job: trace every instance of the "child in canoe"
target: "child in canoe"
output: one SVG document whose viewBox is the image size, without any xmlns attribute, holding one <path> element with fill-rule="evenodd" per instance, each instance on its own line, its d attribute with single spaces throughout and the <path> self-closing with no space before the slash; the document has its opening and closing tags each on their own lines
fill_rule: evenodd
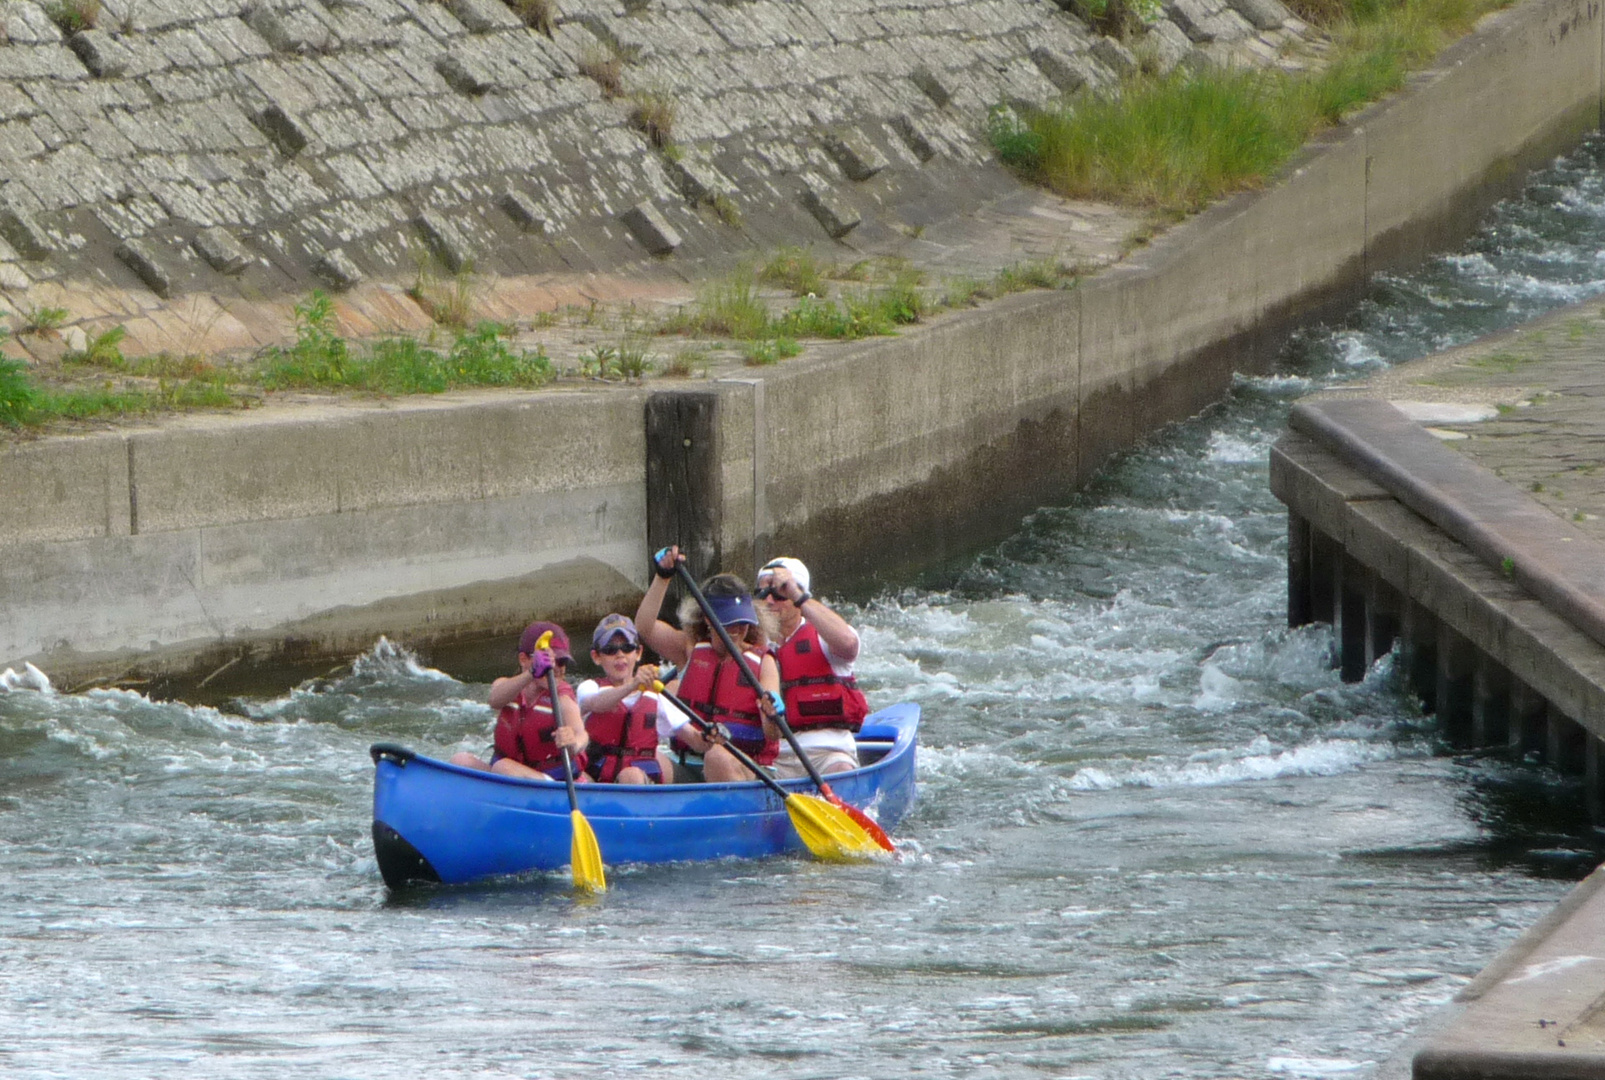
<svg viewBox="0 0 1605 1080">
<path fill-rule="evenodd" d="M 577 780 L 583 781 L 588 737 L 574 693 L 562 676 L 572 659 L 566 633 L 553 622 L 532 622 L 522 633 L 518 647 L 519 673 L 493 681 L 488 702 L 498 714 L 490 763 L 464 751 L 452 757 L 453 764 L 497 772 L 504 775 L 537 779 L 564 779 L 563 747 L 568 749 L 573 759 Z M 558 704 L 554 715 L 547 674 L 555 665 L 557 672 Z M 553 634 L 548 648 L 538 648 L 539 639 L 548 632 Z"/>
<path fill-rule="evenodd" d="M 743 661 L 767 694 L 761 699 L 742 676 L 693 599 L 687 598 L 680 609 L 681 630 L 658 619 L 669 581 L 683 557 L 675 546 L 660 551 L 653 561 L 654 578 L 639 607 L 635 621 L 644 641 L 666 660 L 682 668 L 677 695 L 706 721 L 724 726 L 731 744 L 746 752 L 759 766 L 770 766 L 779 752 L 779 732 L 770 719 L 780 688 L 777 664 L 767 650 L 769 640 L 746 584 L 733 575 L 719 574 L 703 582 L 702 589 L 715 615 L 743 653 Z M 725 782 L 752 780 L 752 774 L 724 747 L 708 740 L 689 722 L 677 732 L 669 747 L 675 760 L 675 782 Z"/>
<path fill-rule="evenodd" d="M 685 717 L 651 690 L 659 674 L 654 665 L 639 665 L 642 647 L 635 623 L 621 613 L 604 616 L 593 633 L 591 658 L 603 672 L 603 679 L 583 681 L 575 692 L 590 740 L 587 751 L 589 775 L 596 781 L 626 784 L 666 783 L 673 775 L 671 759 L 659 750 L 660 734 L 667 734 L 687 721 Z"/>
</svg>

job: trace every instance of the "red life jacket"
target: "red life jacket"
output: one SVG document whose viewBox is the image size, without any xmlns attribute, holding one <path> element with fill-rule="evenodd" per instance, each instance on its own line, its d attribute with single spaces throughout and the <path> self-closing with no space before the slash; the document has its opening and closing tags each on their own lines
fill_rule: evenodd
<svg viewBox="0 0 1605 1080">
<path fill-rule="evenodd" d="M 658 744 L 657 721 L 657 697 L 642 691 L 634 705 L 626 707 L 622 702 L 609 712 L 591 712 L 584 721 L 591 741 L 586 754 L 594 764 L 591 775 L 600 782 L 612 782 L 623 769 L 641 762 L 654 760 Z"/>
<path fill-rule="evenodd" d="M 500 710 L 495 730 L 495 749 L 498 754 L 543 772 L 562 762 L 562 753 L 554 740 L 556 724 L 545 678 L 532 682 L 515 700 Z M 574 691 L 566 682 L 558 680 L 558 693 L 560 698 L 574 699 Z M 576 754 L 575 770 L 583 768 L 584 757 Z"/>
<path fill-rule="evenodd" d="M 766 738 L 756 692 L 743 679 L 731 657 L 717 655 L 710 644 L 700 643 L 694 647 L 682 675 L 678 696 L 705 720 L 724 724 L 730 732 L 732 744 L 745 752 L 761 765 L 772 764 L 779 752 L 779 741 Z M 761 655 L 745 651 L 744 657 L 750 670 L 756 677 L 761 669 Z M 684 749 L 677 739 L 676 749 Z"/>
<path fill-rule="evenodd" d="M 866 698 L 858 689 L 854 677 L 837 675 L 832 668 L 816 629 L 805 620 L 791 636 L 775 650 L 788 723 L 796 731 L 826 728 L 841 728 L 857 733 L 868 713 Z"/>
</svg>

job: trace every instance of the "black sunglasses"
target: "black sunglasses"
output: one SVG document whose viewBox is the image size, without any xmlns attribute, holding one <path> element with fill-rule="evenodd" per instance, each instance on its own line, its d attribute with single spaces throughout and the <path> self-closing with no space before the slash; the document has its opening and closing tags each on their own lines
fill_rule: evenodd
<svg viewBox="0 0 1605 1080">
<path fill-rule="evenodd" d="M 609 656 L 632 653 L 638 650 L 639 646 L 635 645 L 619 643 L 621 644 L 609 644 L 597 650 L 600 655 Z"/>
<path fill-rule="evenodd" d="M 754 592 L 754 598 L 762 600 L 777 596 L 782 596 L 779 590 L 772 586 L 765 586 L 758 589 Z"/>
</svg>

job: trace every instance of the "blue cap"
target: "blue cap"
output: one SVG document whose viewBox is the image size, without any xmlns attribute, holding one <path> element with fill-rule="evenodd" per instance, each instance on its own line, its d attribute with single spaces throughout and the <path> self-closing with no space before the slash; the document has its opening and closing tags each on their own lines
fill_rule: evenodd
<svg viewBox="0 0 1605 1080">
<path fill-rule="evenodd" d="M 722 625 L 727 626 L 744 623 L 758 626 L 758 620 L 751 597 L 745 594 L 736 596 L 708 596 L 709 605 L 714 615 Z"/>
</svg>

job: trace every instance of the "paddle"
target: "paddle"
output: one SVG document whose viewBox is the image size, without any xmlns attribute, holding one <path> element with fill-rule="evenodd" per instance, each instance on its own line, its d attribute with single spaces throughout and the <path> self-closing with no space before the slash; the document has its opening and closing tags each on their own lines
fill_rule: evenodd
<svg viewBox="0 0 1605 1080">
<path fill-rule="evenodd" d="M 654 681 L 654 690 L 665 700 L 686 714 L 705 736 L 725 747 L 743 765 L 780 797 L 800 838 L 815 857 L 826 860 L 843 861 L 879 855 L 879 848 L 853 821 L 838 808 L 816 797 L 788 791 L 739 748 L 718 737 L 713 725 L 704 720 L 691 707 L 667 690 L 661 681 Z"/>
<path fill-rule="evenodd" d="M 774 721 L 794 753 L 799 759 L 812 782 L 827 801 L 848 815 L 872 841 L 888 852 L 896 848 L 881 827 L 860 810 L 840 799 L 823 779 L 801 746 L 785 717 L 783 703 L 777 703 Z M 678 562 L 676 569 L 684 584 L 699 606 L 712 630 L 716 633 L 730 657 L 735 660 L 737 670 L 761 700 L 767 696 L 756 675 L 741 658 L 741 654 L 723 625 L 714 614 L 707 599 L 683 562 Z"/>
<path fill-rule="evenodd" d="M 565 779 L 571 811 L 572 834 L 571 851 L 571 871 L 575 887 L 588 892 L 602 892 L 606 890 L 605 875 L 599 846 L 593 830 L 578 807 L 577 796 L 572 757 L 566 745 L 561 748 L 565 771 Z M 547 669 L 548 688 L 555 724 L 561 725 L 560 700 L 554 664 Z M 536 643 L 537 650 L 549 648 L 553 634 L 547 630 Z"/>
</svg>

